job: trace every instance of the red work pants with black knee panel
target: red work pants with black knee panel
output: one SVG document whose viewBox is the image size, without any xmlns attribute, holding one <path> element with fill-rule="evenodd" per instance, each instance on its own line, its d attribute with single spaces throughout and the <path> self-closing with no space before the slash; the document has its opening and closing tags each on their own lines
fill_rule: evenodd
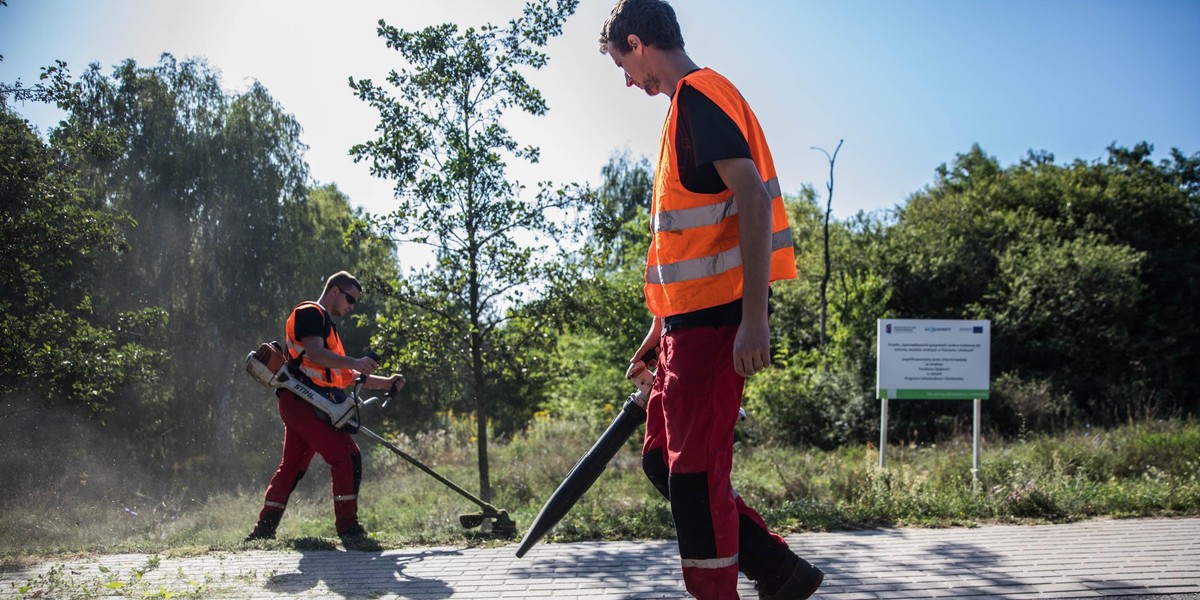
<svg viewBox="0 0 1200 600">
<path fill-rule="evenodd" d="M 740 568 L 753 580 L 789 571 L 796 557 L 780 536 L 769 532 L 762 518 L 733 491 L 730 479 L 733 448 L 733 430 L 737 421 L 745 380 L 734 371 L 732 355 L 737 325 L 717 327 L 697 326 L 666 331 L 659 347 L 659 368 L 647 405 L 647 419 L 642 465 L 651 482 L 669 499 L 676 527 L 685 585 L 691 596 L 703 599 L 736 599 L 737 574 Z"/>
<path fill-rule="evenodd" d="M 282 459 L 267 488 L 264 510 L 271 508 L 283 510 L 296 486 L 307 470 L 314 454 L 319 454 L 330 467 L 334 500 L 335 526 L 340 533 L 357 524 L 357 499 L 361 478 L 361 458 L 360 449 L 351 435 L 338 431 L 318 417 L 314 407 L 287 390 L 280 390 L 277 408 L 284 423 L 284 435 Z"/>
</svg>

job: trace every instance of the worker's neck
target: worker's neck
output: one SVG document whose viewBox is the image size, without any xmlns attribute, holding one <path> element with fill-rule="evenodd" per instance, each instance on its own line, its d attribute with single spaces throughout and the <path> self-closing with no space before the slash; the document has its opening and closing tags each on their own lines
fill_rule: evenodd
<svg viewBox="0 0 1200 600">
<path fill-rule="evenodd" d="M 664 74 L 663 82 L 666 87 L 663 91 L 669 98 L 673 96 L 680 80 L 690 73 L 700 68 L 681 48 L 663 53 Z"/>
</svg>

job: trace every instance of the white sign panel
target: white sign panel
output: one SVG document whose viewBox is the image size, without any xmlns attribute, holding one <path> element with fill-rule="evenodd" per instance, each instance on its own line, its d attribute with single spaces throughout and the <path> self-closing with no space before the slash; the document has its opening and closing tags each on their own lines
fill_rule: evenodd
<svg viewBox="0 0 1200 600">
<path fill-rule="evenodd" d="M 980 399 L 990 397 L 990 320 L 931 320 L 879 319 L 878 323 L 877 344 L 877 399 Z"/>
</svg>

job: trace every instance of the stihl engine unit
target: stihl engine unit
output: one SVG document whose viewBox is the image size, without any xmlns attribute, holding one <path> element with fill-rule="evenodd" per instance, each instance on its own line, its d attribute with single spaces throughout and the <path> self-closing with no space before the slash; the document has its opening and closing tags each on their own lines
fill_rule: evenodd
<svg viewBox="0 0 1200 600">
<path fill-rule="evenodd" d="M 309 403 L 328 417 L 331 425 L 348 433 L 362 433 L 377 441 L 401 458 L 420 469 L 481 508 L 481 513 L 459 515 L 460 524 L 465 528 L 478 527 L 489 521 L 492 535 L 504 538 L 514 538 L 517 533 L 516 525 L 505 510 L 500 510 L 472 494 L 403 451 L 381 436 L 362 426 L 359 419 L 359 408 L 377 402 L 376 396 L 366 400 L 361 400 L 360 391 L 368 376 L 362 374 L 357 378 L 351 393 L 344 399 L 337 401 L 307 386 L 290 372 L 286 355 L 278 342 L 267 342 L 246 356 L 245 363 L 246 371 L 258 382 L 270 387 L 287 389 Z M 398 389 L 394 386 L 386 395 L 381 407 L 385 406 L 395 395 Z M 379 362 L 379 357 L 374 353 L 367 354 Z"/>
<path fill-rule="evenodd" d="M 290 373 L 287 359 L 282 347 L 278 342 L 264 343 L 255 351 L 246 356 L 246 370 L 254 379 L 263 384 L 275 388 L 285 388 L 300 397 L 328 416 L 330 423 L 339 430 L 346 428 L 351 431 L 358 429 L 356 417 L 359 402 L 343 400 L 339 402 L 310 388 Z M 373 398 L 361 404 L 367 404 L 377 399 Z M 377 356 L 371 353 L 372 358 L 379 360 Z"/>
</svg>

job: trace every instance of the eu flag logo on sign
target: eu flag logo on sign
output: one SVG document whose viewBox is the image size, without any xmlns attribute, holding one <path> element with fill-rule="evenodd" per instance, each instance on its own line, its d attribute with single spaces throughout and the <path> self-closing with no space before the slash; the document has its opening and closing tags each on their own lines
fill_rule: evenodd
<svg viewBox="0 0 1200 600">
<path fill-rule="evenodd" d="M 979 334 L 983 333 L 983 329 L 985 329 L 981 326 L 974 326 L 973 329 L 973 333 Z"/>
</svg>

